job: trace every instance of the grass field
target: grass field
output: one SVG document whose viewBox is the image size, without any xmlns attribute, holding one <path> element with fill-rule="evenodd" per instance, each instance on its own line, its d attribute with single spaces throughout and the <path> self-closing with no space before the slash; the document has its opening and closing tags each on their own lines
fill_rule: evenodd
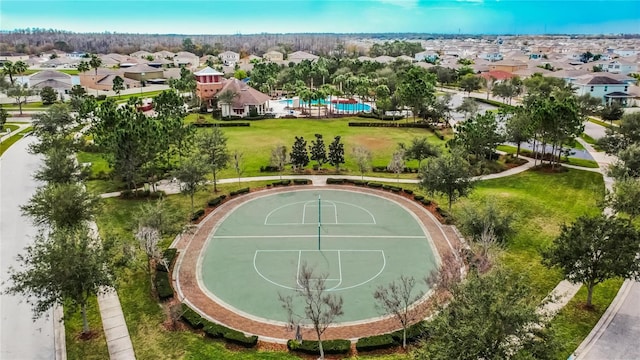
<svg viewBox="0 0 640 360">
<path fill-rule="evenodd" d="M 7 139 L 0 143 L 0 156 L 10 147 L 16 142 L 21 139 L 28 133 L 32 131 L 32 127 L 30 126 L 19 132 L 12 135 Z"/>
</svg>

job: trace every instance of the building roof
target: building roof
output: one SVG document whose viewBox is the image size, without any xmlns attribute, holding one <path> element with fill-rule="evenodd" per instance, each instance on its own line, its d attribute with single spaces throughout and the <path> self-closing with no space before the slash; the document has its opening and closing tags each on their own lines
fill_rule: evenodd
<svg viewBox="0 0 640 360">
<path fill-rule="evenodd" d="M 504 71 L 496 70 L 490 70 L 492 71 L 485 72 L 480 74 L 480 76 L 488 80 L 492 78 L 496 80 L 505 80 L 514 77 L 512 73 Z"/>
<path fill-rule="evenodd" d="M 134 73 L 138 74 L 145 73 L 162 72 L 162 69 L 155 68 L 150 66 L 146 64 L 139 64 L 134 66 L 124 69 L 124 73 Z"/>
<path fill-rule="evenodd" d="M 235 78 L 231 78 L 225 82 L 225 84 L 221 90 L 215 95 L 217 97 L 224 92 L 229 91 L 233 92 L 237 94 L 233 100 L 232 107 L 237 109 L 242 108 L 246 105 L 261 105 L 270 100 L 269 96 L 251 87 L 245 83 Z"/>
<path fill-rule="evenodd" d="M 623 82 L 619 81 L 608 76 L 596 75 L 586 75 L 582 77 L 580 77 L 580 83 L 583 83 L 589 85 L 604 85 L 619 84 L 623 84 Z M 586 81 L 584 82 L 581 81 Z"/>
<path fill-rule="evenodd" d="M 64 81 L 71 82 L 71 76 L 65 73 L 58 71 L 50 70 L 46 70 L 44 71 L 40 71 L 34 74 L 29 77 L 30 81 L 39 81 L 44 80 L 55 79 Z"/>
<path fill-rule="evenodd" d="M 301 51 L 297 51 L 288 55 L 287 59 L 303 59 L 314 60 L 319 58 L 320 57 L 307 52 Z"/>
<path fill-rule="evenodd" d="M 62 89 L 67 90 L 72 88 L 72 85 L 70 83 L 53 79 L 49 79 L 35 83 L 31 83 L 31 87 L 41 89 L 48 86 L 54 89 Z"/>
<path fill-rule="evenodd" d="M 166 50 L 162 50 L 154 53 L 153 54 L 156 58 L 160 57 L 161 58 L 166 58 L 168 57 L 173 58 L 176 54 L 172 52 Z"/>
<path fill-rule="evenodd" d="M 213 75 L 225 75 L 221 72 L 216 70 L 211 68 L 211 67 L 208 66 L 196 72 L 194 72 L 194 75 L 198 76 Z"/>
<path fill-rule="evenodd" d="M 96 84 L 104 85 L 113 86 L 113 80 L 114 80 L 116 76 L 118 76 L 123 80 L 124 84 L 136 84 L 139 82 L 116 74 L 109 74 L 96 81 Z"/>
<path fill-rule="evenodd" d="M 620 98 L 629 98 L 634 96 L 624 92 L 612 92 L 604 95 L 607 97 Z"/>
<path fill-rule="evenodd" d="M 238 56 L 239 58 L 239 53 L 238 53 L 231 51 L 225 51 L 220 53 L 219 52 L 218 57 L 225 55 L 229 55 Z"/>
</svg>

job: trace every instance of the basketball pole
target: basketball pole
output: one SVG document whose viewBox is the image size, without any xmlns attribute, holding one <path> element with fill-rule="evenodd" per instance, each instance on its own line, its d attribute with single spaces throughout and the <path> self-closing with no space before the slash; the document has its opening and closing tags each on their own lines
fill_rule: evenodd
<svg viewBox="0 0 640 360">
<path fill-rule="evenodd" d="M 318 195 L 318 251 L 322 250 L 321 249 L 321 197 L 322 196 Z"/>
</svg>

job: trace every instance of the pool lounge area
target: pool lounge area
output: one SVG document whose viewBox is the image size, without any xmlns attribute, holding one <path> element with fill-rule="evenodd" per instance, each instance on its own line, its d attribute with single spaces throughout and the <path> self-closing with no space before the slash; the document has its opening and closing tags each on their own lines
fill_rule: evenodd
<svg viewBox="0 0 640 360">
<path fill-rule="evenodd" d="M 315 100 L 308 102 L 302 102 L 296 98 L 291 99 L 282 99 L 277 102 L 288 107 L 299 107 L 303 106 L 308 108 L 310 103 L 313 112 L 313 107 L 317 107 L 319 102 L 321 105 L 330 106 L 332 111 L 338 113 L 346 113 L 369 112 L 371 111 L 371 105 L 361 102 L 355 102 L 351 100 L 339 99 L 335 99 L 330 102 L 327 99 L 319 101 Z"/>
</svg>

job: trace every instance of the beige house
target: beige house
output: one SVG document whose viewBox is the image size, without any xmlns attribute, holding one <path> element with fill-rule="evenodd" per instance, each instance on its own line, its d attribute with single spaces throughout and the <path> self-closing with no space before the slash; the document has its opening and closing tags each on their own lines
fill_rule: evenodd
<svg viewBox="0 0 640 360">
<path fill-rule="evenodd" d="M 268 51 L 270 52 L 266 52 L 263 56 L 263 59 L 273 62 L 280 62 L 284 61 L 284 57 L 283 53 L 276 51 Z"/>
<path fill-rule="evenodd" d="M 85 72 L 79 74 L 80 84 L 86 88 L 97 90 L 112 90 L 113 84 L 113 79 L 117 76 L 121 77 L 124 81 L 125 88 L 135 88 L 140 87 L 141 83 L 138 81 L 127 78 L 120 73 L 114 70 L 103 68 L 98 68 L 97 70 L 91 69 Z"/>
<path fill-rule="evenodd" d="M 307 52 L 301 51 L 297 51 L 292 53 L 287 56 L 287 62 L 299 63 L 305 60 L 314 61 L 315 61 L 320 57 Z"/>
<path fill-rule="evenodd" d="M 217 95 L 219 107 L 221 108 L 223 117 L 233 116 L 248 117 L 253 111 L 258 115 L 263 115 L 269 111 L 269 102 L 270 98 L 267 94 L 262 93 L 243 82 L 235 78 L 231 78 L 225 82 L 224 86 Z M 228 103 L 223 103 L 220 99 L 227 91 L 235 94 L 232 102 Z"/>
<path fill-rule="evenodd" d="M 135 66 L 134 66 L 123 69 L 123 74 L 126 78 L 139 81 L 147 81 L 152 80 L 163 79 L 164 75 L 162 69 L 157 68 L 144 64 L 140 64 Z"/>
</svg>

